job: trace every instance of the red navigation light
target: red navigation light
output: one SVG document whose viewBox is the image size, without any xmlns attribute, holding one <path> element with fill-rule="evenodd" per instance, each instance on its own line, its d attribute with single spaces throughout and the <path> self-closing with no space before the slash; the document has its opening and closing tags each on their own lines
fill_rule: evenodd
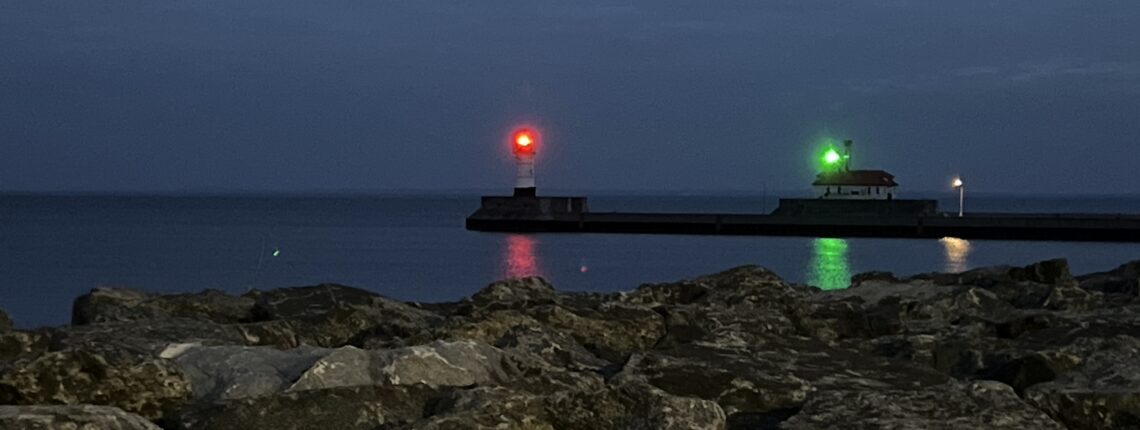
<svg viewBox="0 0 1140 430">
<path fill-rule="evenodd" d="M 515 132 L 512 139 L 514 147 L 514 151 L 518 153 L 533 153 L 536 142 L 536 137 L 534 132 L 528 129 L 522 129 Z"/>
</svg>

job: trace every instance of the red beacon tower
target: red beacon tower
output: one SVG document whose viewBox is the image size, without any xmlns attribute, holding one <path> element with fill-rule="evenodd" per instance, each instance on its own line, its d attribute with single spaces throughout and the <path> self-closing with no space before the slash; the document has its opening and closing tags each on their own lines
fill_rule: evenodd
<svg viewBox="0 0 1140 430">
<path fill-rule="evenodd" d="M 532 197 L 536 196 L 536 189 L 534 173 L 534 159 L 538 142 L 538 134 L 531 129 L 523 128 L 512 134 L 511 143 L 518 169 L 516 184 L 514 190 L 514 197 Z"/>
</svg>

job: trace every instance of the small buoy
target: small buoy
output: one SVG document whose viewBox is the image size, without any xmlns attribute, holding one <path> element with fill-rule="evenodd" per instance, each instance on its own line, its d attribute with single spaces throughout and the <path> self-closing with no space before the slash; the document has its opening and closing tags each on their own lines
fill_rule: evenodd
<svg viewBox="0 0 1140 430">
<path fill-rule="evenodd" d="M 583 264 L 580 268 L 580 272 L 583 273 L 589 272 L 588 271 L 588 267 L 584 265 Z"/>
</svg>

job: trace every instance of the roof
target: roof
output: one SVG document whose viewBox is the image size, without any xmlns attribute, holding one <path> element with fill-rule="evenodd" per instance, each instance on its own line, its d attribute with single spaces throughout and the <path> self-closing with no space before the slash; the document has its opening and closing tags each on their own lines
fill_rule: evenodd
<svg viewBox="0 0 1140 430">
<path fill-rule="evenodd" d="M 816 181 L 811 185 L 816 186 L 841 185 L 856 186 L 886 186 L 891 187 L 899 185 L 894 180 L 894 176 L 886 171 L 880 170 L 853 170 L 851 171 L 826 172 L 818 175 Z"/>
</svg>

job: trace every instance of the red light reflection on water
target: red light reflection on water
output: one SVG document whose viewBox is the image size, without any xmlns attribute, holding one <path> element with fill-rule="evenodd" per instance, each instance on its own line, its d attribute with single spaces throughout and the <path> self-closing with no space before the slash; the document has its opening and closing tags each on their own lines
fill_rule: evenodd
<svg viewBox="0 0 1140 430">
<path fill-rule="evenodd" d="M 531 276 L 543 276 L 536 252 L 537 239 L 530 236 L 513 234 L 506 236 L 506 245 L 502 263 L 504 277 L 512 278 Z"/>
</svg>

